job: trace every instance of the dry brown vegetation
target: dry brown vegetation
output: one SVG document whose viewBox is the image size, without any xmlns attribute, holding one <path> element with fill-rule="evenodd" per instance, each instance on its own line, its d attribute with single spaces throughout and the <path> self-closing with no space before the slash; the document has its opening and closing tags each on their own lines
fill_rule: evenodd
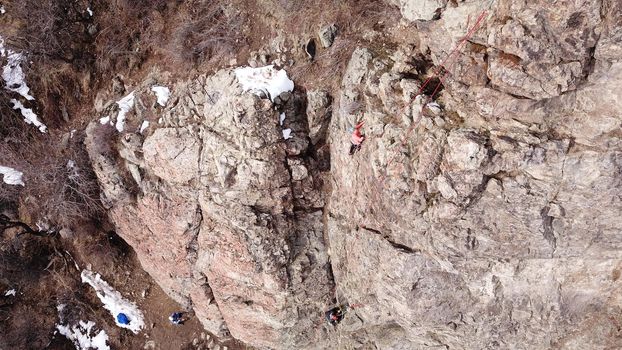
<svg viewBox="0 0 622 350">
<path fill-rule="evenodd" d="M 0 208 L 14 206 L 20 202 L 33 223 L 41 220 L 58 227 L 69 227 L 86 219 L 101 217 L 102 209 L 99 197 L 99 188 L 79 133 L 70 138 L 68 134 L 65 140 L 57 139 L 48 134 L 42 134 L 36 128 L 26 125 L 18 111 L 11 109 L 5 92 L 0 92 L 0 99 L 3 111 L 0 115 L 0 164 L 14 168 L 24 173 L 25 186 L 16 186 L 0 183 Z"/>
</svg>

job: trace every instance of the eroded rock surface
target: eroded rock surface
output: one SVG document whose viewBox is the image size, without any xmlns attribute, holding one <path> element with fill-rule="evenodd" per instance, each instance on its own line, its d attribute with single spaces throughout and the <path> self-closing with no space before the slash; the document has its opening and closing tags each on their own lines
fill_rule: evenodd
<svg viewBox="0 0 622 350">
<path fill-rule="evenodd" d="M 134 247 L 143 266 L 171 296 L 192 308 L 208 330 L 222 337 L 229 335 L 261 348 L 283 348 L 316 340 L 316 335 L 305 330 L 313 328 L 315 315 L 329 302 L 332 285 L 327 253 L 323 238 L 322 211 L 322 175 L 310 156 L 299 156 L 308 145 L 304 107 L 295 95 L 278 107 L 287 112 L 287 126 L 294 130 L 292 140 L 283 140 L 278 114 L 270 101 L 242 91 L 231 71 L 221 71 L 214 75 L 176 84 L 171 105 L 161 111 L 147 108 L 128 116 L 129 123 L 141 123 L 140 117 L 153 113 L 162 118 L 139 143 L 119 142 L 120 154 L 129 155 L 113 161 L 115 154 L 102 152 L 97 148 L 97 135 L 110 126 L 93 123 L 89 128 L 88 147 L 110 208 L 110 215 L 121 236 Z M 136 88 L 136 99 L 151 100 L 148 83 Z M 325 112 L 318 111 L 317 123 L 323 124 Z M 320 104 L 325 109 L 330 101 L 324 98 Z M 119 138 L 139 137 L 127 133 Z M 130 177 L 131 168 L 139 174 Z"/>
<path fill-rule="evenodd" d="M 353 50 L 339 90 L 284 93 L 273 102 L 242 91 L 230 70 L 173 84 L 171 100 L 165 108 L 155 107 L 150 80 L 135 88 L 137 103 L 127 118 L 130 130 L 148 118 L 152 125 L 145 131 L 117 135 L 99 122 L 89 125 L 87 143 L 113 223 L 135 250 L 144 267 L 170 295 L 194 309 L 206 329 L 222 337 L 228 334 L 253 346 L 267 349 L 324 348 L 338 344 L 345 348 L 407 349 L 443 346 L 450 349 L 541 348 L 620 348 L 622 251 L 620 186 L 622 182 L 621 100 L 622 76 L 620 21 L 622 8 L 615 0 L 579 1 L 552 7 L 547 1 L 396 1 L 407 20 L 416 21 L 422 46 L 361 46 Z M 482 14 L 481 26 L 459 52 L 435 101 L 420 94 L 428 63 L 416 61 L 429 53 L 433 63 L 440 65 Z M 335 302 L 359 304 L 335 331 L 318 325 L 323 311 Z M 366 139 L 361 150 L 350 156 L 348 129 L 364 119 Z M 119 138 L 114 147 L 101 147 L 103 137 Z M 114 103 L 102 110 L 113 117 Z M 283 129 L 290 129 L 292 138 L 284 139 Z"/>
<path fill-rule="evenodd" d="M 619 271 L 622 261 L 622 228 L 620 195 L 622 144 L 620 140 L 620 101 L 616 99 L 622 80 L 619 57 L 594 58 L 589 51 L 600 45 L 598 35 L 613 19 L 600 17 L 601 2 L 588 2 L 560 8 L 516 1 L 500 1 L 457 63 L 446 89 L 440 95 L 446 106 L 440 111 L 414 98 L 399 99 L 397 86 L 416 85 L 398 55 L 364 48 L 354 51 L 338 101 L 358 104 L 362 112 L 354 113 L 343 107 L 333 116 L 331 128 L 333 182 L 327 229 L 336 284 L 340 298 L 365 305 L 355 311 L 364 328 L 392 325 L 404 335 L 400 344 L 409 348 L 444 346 L 451 349 L 620 347 L 619 327 L 621 310 Z M 466 1 L 444 10 L 440 20 L 419 24 L 430 32 L 421 37 L 439 63 L 480 13 L 484 2 Z M 368 138 L 359 154 L 347 155 L 348 140 L 340 135 L 362 118 Z M 477 70 L 481 64 L 481 74 L 468 74 L 467 68 Z"/>
</svg>

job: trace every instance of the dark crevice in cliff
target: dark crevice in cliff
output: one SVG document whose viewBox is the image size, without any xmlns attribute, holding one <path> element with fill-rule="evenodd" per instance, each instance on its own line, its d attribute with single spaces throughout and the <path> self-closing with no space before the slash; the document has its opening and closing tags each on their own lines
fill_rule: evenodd
<svg viewBox="0 0 622 350">
<path fill-rule="evenodd" d="M 198 236 L 200 232 L 200 228 L 203 221 L 203 216 L 202 211 L 199 205 L 197 205 L 195 218 L 193 223 L 188 229 L 185 233 L 192 235 L 192 238 L 186 247 L 187 257 L 188 261 L 192 264 L 194 264 L 198 258 L 198 248 L 199 250 L 198 241 Z"/>
<path fill-rule="evenodd" d="M 398 243 L 391 239 L 387 234 L 383 234 L 381 231 L 367 227 L 360 226 L 361 230 L 362 229 L 370 232 L 381 237 L 394 248 L 399 251 L 405 253 L 412 254 L 416 254 L 421 252 L 421 250 L 404 245 L 405 244 Z"/>
<path fill-rule="evenodd" d="M 540 212 L 542 220 L 542 226 L 543 230 L 542 235 L 548 242 L 551 246 L 552 250 L 551 254 L 555 253 L 556 247 L 556 238 L 552 227 L 553 217 L 548 215 L 550 207 L 546 206 Z"/>
</svg>

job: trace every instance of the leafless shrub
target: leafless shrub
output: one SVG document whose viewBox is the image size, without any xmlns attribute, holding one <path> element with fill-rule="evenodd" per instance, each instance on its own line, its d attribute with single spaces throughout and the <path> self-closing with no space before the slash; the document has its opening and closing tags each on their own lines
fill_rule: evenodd
<svg viewBox="0 0 622 350">
<path fill-rule="evenodd" d="M 179 61 L 189 61 L 197 64 L 218 54 L 232 53 L 236 45 L 236 40 L 240 42 L 243 21 L 240 13 L 229 8 L 224 5 L 214 1 L 209 3 L 193 1 L 197 9 L 187 17 L 180 20 L 182 24 L 176 27 L 174 31 L 170 47 L 170 53 L 173 53 L 173 57 Z"/>
<path fill-rule="evenodd" d="M 84 42 L 86 33 L 84 25 L 88 22 L 88 18 L 80 3 L 76 1 L 71 2 L 54 0 L 22 0 L 9 5 L 9 12 L 18 19 L 22 25 L 19 35 L 15 36 L 14 46 L 30 53 L 33 60 L 37 63 L 50 60 L 58 60 L 69 62 L 83 58 L 85 54 L 80 44 Z"/>
<path fill-rule="evenodd" d="M 18 189 L 21 199 L 21 204 L 33 217 L 33 222 L 43 220 L 55 226 L 64 227 L 70 227 L 79 222 L 100 216 L 102 212 L 99 194 L 99 187 L 94 173 L 91 168 L 88 156 L 80 138 L 76 135 L 64 145 L 59 142 L 50 142 L 49 135 L 40 134 L 0 144 L 0 164 L 10 166 L 24 173 L 25 186 Z M 3 184 L 2 189 L 8 186 Z"/>
<path fill-rule="evenodd" d="M 96 36 L 95 47 L 97 54 L 96 68 L 101 72 L 118 72 L 130 68 L 138 67 L 143 60 L 153 51 L 158 51 L 165 41 L 163 19 L 170 15 L 182 1 L 176 0 L 171 1 L 163 0 L 118 0 L 114 2 L 102 2 L 98 10 L 102 15 L 98 17 L 99 31 Z"/>
</svg>

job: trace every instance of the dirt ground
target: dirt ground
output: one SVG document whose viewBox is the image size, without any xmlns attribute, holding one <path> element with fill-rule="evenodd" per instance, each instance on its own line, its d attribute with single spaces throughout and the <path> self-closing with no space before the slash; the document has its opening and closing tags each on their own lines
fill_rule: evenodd
<svg viewBox="0 0 622 350">
<path fill-rule="evenodd" d="M 63 239 L 60 235 L 41 237 L 26 234 L 18 235 L 19 231 L 12 229 L 6 230 L 0 240 L 0 330 L 0 349 L 75 349 L 74 345 L 62 335 L 56 332 L 56 326 L 59 322 L 57 305 L 65 303 L 68 313 L 64 323 L 71 325 L 79 320 L 95 322 L 98 330 L 103 329 L 109 335 L 109 343 L 112 349 L 212 349 L 217 344 L 233 349 L 246 348 L 233 341 L 219 342 L 205 331 L 198 320 L 190 314 L 188 320 L 182 325 L 172 325 L 167 318 L 174 311 L 184 311 L 178 303 L 169 298 L 141 267 L 130 247 L 111 231 L 104 231 L 93 225 L 74 231 L 72 240 Z M 144 315 L 146 327 L 139 334 L 117 327 L 112 316 L 102 305 L 91 286 L 80 281 L 80 273 L 86 267 L 97 273 L 127 299 L 136 303 Z M 11 289 L 16 289 L 16 296 L 4 296 L 5 292 Z"/>
</svg>

